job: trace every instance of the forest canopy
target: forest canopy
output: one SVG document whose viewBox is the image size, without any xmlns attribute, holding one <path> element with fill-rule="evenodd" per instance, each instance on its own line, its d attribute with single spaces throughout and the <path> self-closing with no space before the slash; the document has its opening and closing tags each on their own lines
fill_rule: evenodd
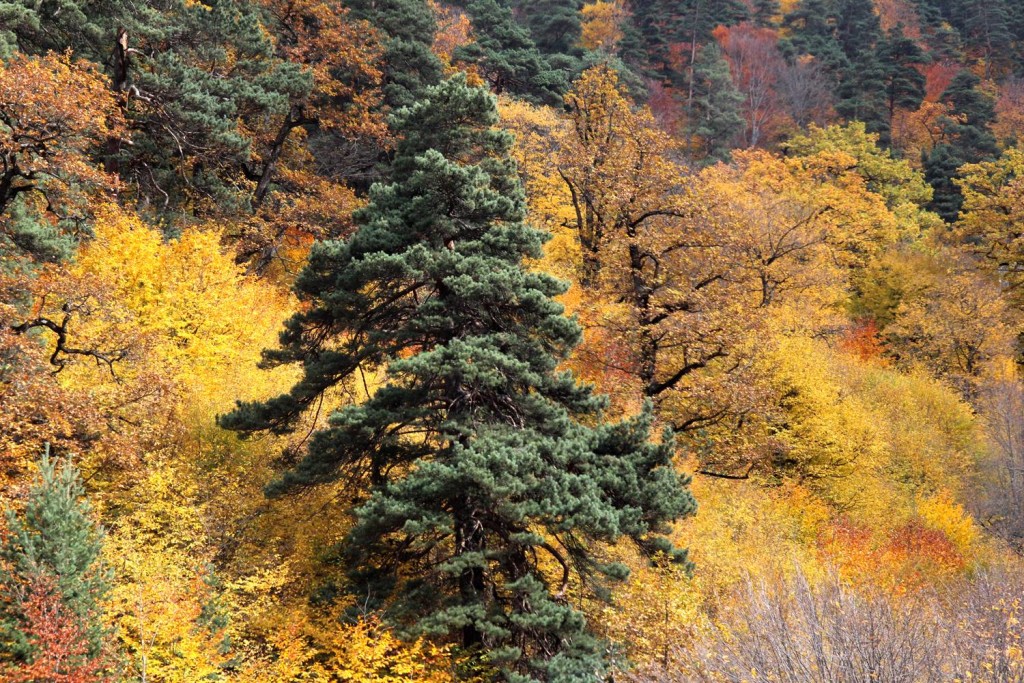
<svg viewBox="0 0 1024 683">
<path fill-rule="evenodd" d="M 1024 680 L 1024 294 L 1024 147 L 1024 4 L 1008 0 L 264 0 L 0 0 L 0 578 L 0 680 L 21 683 L 452 683 L 1006 681 Z"/>
</svg>

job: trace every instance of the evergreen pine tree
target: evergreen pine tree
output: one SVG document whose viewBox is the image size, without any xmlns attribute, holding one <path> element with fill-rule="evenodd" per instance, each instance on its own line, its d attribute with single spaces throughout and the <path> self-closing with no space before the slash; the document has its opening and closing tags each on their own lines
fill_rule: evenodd
<svg viewBox="0 0 1024 683">
<path fill-rule="evenodd" d="M 536 102 L 558 103 L 568 84 L 569 73 L 554 69 L 540 52 L 525 28 L 515 21 L 511 9 L 493 0 L 472 0 L 466 6 L 473 23 L 474 41 L 457 49 L 454 58 L 475 63 L 482 75 L 496 93 L 508 92 Z"/>
<path fill-rule="evenodd" d="M 515 0 L 515 17 L 525 24 L 537 48 L 548 64 L 548 68 L 559 74 L 559 93 L 585 69 L 592 58 L 579 44 L 582 33 L 582 14 L 583 0 Z"/>
<path fill-rule="evenodd" d="M 928 207 L 949 223 L 955 222 L 958 218 L 963 199 L 958 187 L 954 181 L 960 166 L 966 163 L 957 155 L 953 145 L 941 143 L 934 146 L 930 153 L 923 156 L 924 176 L 926 181 L 933 189 L 933 198 Z"/>
<path fill-rule="evenodd" d="M 981 80 L 970 71 L 962 71 L 954 78 L 941 97 L 941 101 L 949 105 L 952 116 L 943 118 L 940 122 L 945 142 L 935 146 L 924 164 L 926 178 L 935 191 L 930 208 L 950 223 L 957 219 L 962 201 L 961 192 L 953 181 L 958 168 L 965 164 L 995 159 L 999 152 L 998 143 L 988 126 L 995 120 L 995 109 L 993 99 L 976 88 Z"/>
<path fill-rule="evenodd" d="M 903 26 L 897 24 L 888 34 L 880 50 L 880 60 L 885 66 L 885 87 L 889 123 L 890 127 L 897 109 L 915 110 L 919 107 L 925 96 L 926 78 L 917 67 L 928 62 L 929 58 L 915 41 L 904 35 Z M 883 139 L 882 144 L 888 144 L 887 140 Z"/>
<path fill-rule="evenodd" d="M 941 101 L 950 105 L 952 114 L 957 116 L 945 118 L 942 123 L 943 133 L 953 141 L 959 155 L 967 164 L 995 158 L 999 154 L 998 144 L 989 127 L 995 120 L 995 103 L 991 97 L 978 89 L 981 80 L 970 71 L 962 71 L 954 78 L 941 97 Z"/>
<path fill-rule="evenodd" d="M 885 95 L 885 82 L 888 65 L 884 64 L 878 52 L 883 40 L 880 22 L 872 3 L 866 3 L 861 0 L 836 0 L 836 40 L 845 57 L 845 65 L 841 71 L 836 106 L 836 111 L 849 121 L 864 121 L 869 132 L 888 134 L 889 118 Z"/>
<path fill-rule="evenodd" d="M 72 226 L 65 226 L 59 222 L 55 225 L 27 207 L 24 198 L 18 198 L 10 204 L 3 222 L 3 228 L 0 232 L 0 254 L 11 253 L 26 255 L 36 262 L 59 262 L 72 256 L 79 242 Z M 0 273 L 4 273 L 8 268 L 17 268 L 19 264 L 16 259 L 5 259 L 0 256 Z"/>
<path fill-rule="evenodd" d="M 510 135 L 498 130 L 494 97 L 457 76 L 426 92 L 422 100 L 397 115 L 404 136 L 396 152 L 392 184 L 373 187 L 369 205 L 357 213 L 358 230 L 350 239 L 316 245 L 295 287 L 309 307 L 288 322 L 280 349 L 264 353 L 266 365 L 301 362 L 304 376 L 288 393 L 264 403 L 242 404 L 221 423 L 240 432 L 289 432 L 321 395 L 365 370 L 382 372 L 386 380 L 365 402 L 341 408 L 311 440 L 304 459 L 267 490 L 272 495 L 341 478 L 359 480 L 369 493 L 354 509 L 356 524 L 341 546 L 356 594 L 385 607 L 390 620 L 410 633 L 456 638 L 471 652 L 478 652 L 509 681 L 596 681 L 601 669 L 600 649 L 565 594 L 572 575 L 622 578 L 623 567 L 603 565 L 591 551 L 592 543 L 628 537 L 649 551 L 661 549 L 681 563 L 686 558 L 661 536 L 668 521 L 692 513 L 693 501 L 671 463 L 672 439 L 649 443 L 650 410 L 626 423 L 601 423 L 602 400 L 557 367 L 581 337 L 579 327 L 553 299 L 566 285 L 525 267 L 522 259 L 539 257 L 545 235 L 524 223 L 527 209 L 515 166 L 509 157 Z M 560 568 L 553 576 L 540 568 L 551 563 Z"/>
<path fill-rule="evenodd" d="M 690 134 L 699 138 L 705 158 L 709 160 L 722 160 L 726 159 L 736 136 L 743 131 L 745 124 L 741 109 L 744 99 L 732 80 L 730 69 L 717 43 L 709 43 L 699 50 L 694 69 L 694 96 L 689 125 Z"/>
<path fill-rule="evenodd" d="M 212 211 L 246 211 L 251 194 L 238 179 L 248 158 L 251 140 L 237 123 L 243 116 L 254 120 L 286 110 L 290 95 L 311 89 L 311 78 L 294 67 L 274 59 L 272 43 L 263 26 L 258 5 L 234 0 L 208 0 L 202 3 L 179 0 L 140 3 L 127 0 L 70 0 L 66 1 L 0 0 L 0 53 L 14 49 L 32 55 L 68 51 L 107 67 L 113 89 L 125 94 L 125 113 L 131 126 L 131 144 L 112 144 L 103 162 L 137 189 L 140 203 L 169 215 L 194 210 L 198 204 Z"/>
<path fill-rule="evenodd" d="M 647 54 L 648 70 L 651 76 L 678 87 L 687 86 L 687 73 L 678 70 L 681 64 L 674 64 L 671 54 L 673 44 L 688 44 L 694 46 L 712 41 L 712 31 L 719 25 L 731 26 L 749 18 L 749 11 L 745 3 L 740 0 L 650 0 L 646 2 L 632 4 L 633 20 Z"/>
<path fill-rule="evenodd" d="M 1011 3 L 1008 7 L 1009 16 L 1008 21 L 1009 30 L 1016 46 L 1016 53 L 1018 61 L 1021 58 L 1024 40 L 1024 4 L 1020 3 Z"/>
<path fill-rule="evenodd" d="M 961 7 L 962 17 L 962 27 L 961 32 L 968 47 L 983 60 L 985 67 L 985 78 L 992 76 L 992 66 L 996 65 L 1005 70 L 1013 67 L 1013 38 L 1011 32 L 1011 17 L 1009 8 L 1005 0 L 964 1 Z"/>
<path fill-rule="evenodd" d="M 663 0 L 651 0 L 650 2 L 640 3 L 632 6 L 632 25 L 635 29 L 632 35 L 636 44 L 634 49 L 638 57 L 642 55 L 645 67 L 650 76 L 668 83 L 678 79 L 678 74 L 673 74 L 670 53 L 670 44 L 683 41 L 683 24 L 673 12 L 673 3 L 668 3 Z M 624 48 L 632 47 L 627 43 Z M 627 31 L 627 38 L 631 37 Z"/>
<path fill-rule="evenodd" d="M 762 27 L 773 27 L 777 25 L 779 17 L 781 13 L 781 5 L 779 0 L 754 0 L 753 5 L 753 13 L 752 18 L 757 26 Z"/>
<path fill-rule="evenodd" d="M 51 586 L 60 605 L 78 621 L 77 625 L 87 642 L 86 653 L 93 658 L 102 655 L 108 633 L 100 620 L 100 604 L 109 586 L 109 576 L 100 559 L 102 531 L 92 518 L 78 470 L 67 461 L 58 467 L 50 457 L 47 449 L 40 464 L 40 479 L 30 491 L 23 515 L 17 516 L 10 510 L 5 511 L 8 534 L 0 543 L 0 661 L 31 661 L 35 655 L 26 630 L 26 617 L 19 607 L 19 598 L 34 586 L 42 584 Z"/>
<path fill-rule="evenodd" d="M 619 57 L 628 68 L 630 72 L 640 78 L 650 70 L 649 59 L 645 38 L 638 25 L 634 15 L 628 13 L 621 27 L 622 31 L 622 38 L 616 47 Z M 643 90 L 644 95 L 648 92 L 646 85 Z"/>
<path fill-rule="evenodd" d="M 540 51 L 550 57 L 571 55 L 578 51 L 577 45 L 581 35 L 582 28 L 581 11 L 583 4 L 582 0 L 516 0 L 517 12 L 529 30 L 533 40 Z"/>
<path fill-rule="evenodd" d="M 354 18 L 368 21 L 385 35 L 384 52 L 385 73 L 383 87 L 385 104 L 393 108 L 399 108 L 414 103 L 422 89 L 440 82 L 444 67 L 431 49 L 436 28 L 436 22 L 432 11 L 424 0 L 343 0 Z"/>
<path fill-rule="evenodd" d="M 961 41 L 958 31 L 951 26 L 941 7 L 936 4 L 937 0 L 916 0 L 916 10 L 923 35 L 929 48 L 929 56 L 935 61 L 960 61 L 962 57 Z"/>
<path fill-rule="evenodd" d="M 849 61 L 845 52 L 836 37 L 836 27 L 838 20 L 833 0 L 801 0 L 784 18 L 783 25 L 789 33 L 788 39 L 780 41 L 780 48 L 789 56 L 812 55 L 826 73 L 838 81 L 841 74 L 849 69 Z"/>
</svg>

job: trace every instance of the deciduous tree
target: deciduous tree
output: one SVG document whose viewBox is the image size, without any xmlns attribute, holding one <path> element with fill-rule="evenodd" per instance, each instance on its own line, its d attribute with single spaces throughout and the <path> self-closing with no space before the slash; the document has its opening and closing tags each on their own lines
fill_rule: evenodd
<svg viewBox="0 0 1024 683">
<path fill-rule="evenodd" d="M 118 105 L 97 69 L 82 61 L 74 61 L 67 55 L 49 54 L 43 57 L 16 56 L 7 63 L 0 63 L 0 253 L 27 254 L 43 260 L 53 260 L 70 255 L 76 237 L 87 230 L 86 221 L 89 214 L 89 198 L 114 186 L 116 180 L 101 169 L 91 156 L 109 139 L 121 135 Z"/>
</svg>

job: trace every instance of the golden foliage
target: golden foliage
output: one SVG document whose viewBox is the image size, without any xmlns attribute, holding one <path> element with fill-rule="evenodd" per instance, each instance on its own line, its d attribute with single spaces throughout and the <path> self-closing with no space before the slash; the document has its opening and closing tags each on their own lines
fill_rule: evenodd
<svg viewBox="0 0 1024 683">
<path fill-rule="evenodd" d="M 107 86 L 98 68 L 86 62 L 73 61 L 70 55 L 51 54 L 41 57 L 28 57 L 16 53 L 7 63 L 0 63 L 0 228 L 9 203 L 23 193 L 41 212 L 49 212 L 51 219 L 78 215 L 88 210 L 88 198 L 97 191 L 114 187 L 116 180 L 97 166 L 88 154 L 96 147 L 123 134 L 122 122 L 116 98 Z"/>
<path fill-rule="evenodd" d="M 583 6 L 581 12 L 583 21 L 580 42 L 580 46 L 587 50 L 602 51 L 608 53 L 612 53 L 623 37 L 622 25 L 628 16 L 627 12 L 621 0 L 597 0 Z"/>
</svg>

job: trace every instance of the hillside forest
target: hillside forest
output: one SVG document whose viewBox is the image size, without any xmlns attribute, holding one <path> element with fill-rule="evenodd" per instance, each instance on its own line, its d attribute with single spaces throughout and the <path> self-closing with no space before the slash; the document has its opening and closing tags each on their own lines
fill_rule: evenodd
<svg viewBox="0 0 1024 683">
<path fill-rule="evenodd" d="M 6 683 L 888 683 L 1024 681 L 1024 14 L 1018 0 L 0 0 L 0 583 L 0 679 Z"/>
</svg>

